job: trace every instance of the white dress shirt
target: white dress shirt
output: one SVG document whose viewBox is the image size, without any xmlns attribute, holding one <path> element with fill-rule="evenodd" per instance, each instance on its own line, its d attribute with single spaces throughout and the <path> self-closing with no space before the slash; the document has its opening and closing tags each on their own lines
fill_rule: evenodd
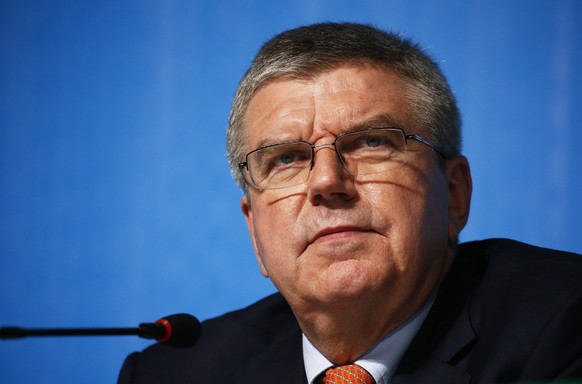
<svg viewBox="0 0 582 384">
<path fill-rule="evenodd" d="M 426 317 L 434 301 L 434 296 L 424 307 L 405 323 L 379 342 L 367 352 L 354 362 L 368 371 L 374 378 L 377 384 L 389 384 L 396 369 L 402 357 L 420 328 Z M 323 372 L 334 365 L 314 347 L 304 334 L 303 336 L 303 351 L 304 363 L 308 384 L 313 384 L 316 378 Z"/>
</svg>

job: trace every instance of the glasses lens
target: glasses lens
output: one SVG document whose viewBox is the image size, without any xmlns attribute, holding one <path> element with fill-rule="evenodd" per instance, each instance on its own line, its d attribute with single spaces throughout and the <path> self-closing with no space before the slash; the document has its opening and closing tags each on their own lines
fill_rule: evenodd
<svg viewBox="0 0 582 384">
<path fill-rule="evenodd" d="M 405 161 L 406 144 L 404 133 L 398 129 L 371 129 L 371 130 L 349 133 L 338 137 L 336 143 L 336 147 L 343 159 L 344 165 L 348 171 L 353 175 L 361 175 L 379 173 L 387 171 L 404 163 Z"/>
<path fill-rule="evenodd" d="M 261 148 L 248 154 L 247 159 L 248 168 L 251 180 L 256 187 L 264 189 L 275 189 L 288 187 L 304 183 L 308 178 L 311 165 L 312 149 L 308 143 L 300 142 L 288 143 L 278 144 Z"/>
</svg>

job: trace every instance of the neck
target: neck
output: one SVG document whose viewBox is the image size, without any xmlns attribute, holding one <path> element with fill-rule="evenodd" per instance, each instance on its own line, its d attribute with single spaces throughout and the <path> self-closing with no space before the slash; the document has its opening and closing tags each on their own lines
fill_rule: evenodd
<svg viewBox="0 0 582 384">
<path fill-rule="evenodd" d="M 304 316 L 298 316 L 300 325 L 305 335 L 316 348 L 333 363 L 340 365 L 352 363 L 368 351 L 382 339 L 391 333 L 404 323 L 419 309 L 420 305 L 408 313 L 399 313 L 390 310 L 391 316 L 386 316 L 377 306 L 368 308 L 360 304 L 355 311 L 351 306 L 342 307 L 334 306 L 323 309 L 319 306 L 314 312 L 304 312 Z"/>
</svg>

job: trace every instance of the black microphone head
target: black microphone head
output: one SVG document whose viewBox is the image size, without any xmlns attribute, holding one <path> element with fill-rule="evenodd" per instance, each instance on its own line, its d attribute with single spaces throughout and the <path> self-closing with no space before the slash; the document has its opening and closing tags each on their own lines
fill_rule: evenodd
<svg viewBox="0 0 582 384">
<path fill-rule="evenodd" d="M 187 348 L 195 345 L 199 338 L 201 331 L 201 325 L 197 318 L 189 314 L 182 314 L 184 313 L 167 316 L 156 321 L 157 324 L 163 325 L 166 331 L 163 337 L 157 339 L 157 341 L 173 347 L 183 348 Z"/>
</svg>

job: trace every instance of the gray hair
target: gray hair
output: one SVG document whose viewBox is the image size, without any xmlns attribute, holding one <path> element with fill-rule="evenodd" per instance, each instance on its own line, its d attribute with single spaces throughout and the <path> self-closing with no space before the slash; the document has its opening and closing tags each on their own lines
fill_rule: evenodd
<svg viewBox="0 0 582 384">
<path fill-rule="evenodd" d="M 440 148 L 448 158 L 460 154 L 461 146 L 461 123 L 460 114 L 453 94 L 437 63 L 416 44 L 400 35 L 382 30 L 369 25 L 350 23 L 319 23 L 286 31 L 274 37 L 262 46 L 240 83 L 234 98 L 227 131 L 227 156 L 233 176 L 239 186 L 246 191 L 246 185 L 238 169 L 238 163 L 244 160 L 246 148 L 245 116 L 249 104 L 252 98 L 260 88 L 278 79 L 309 79 L 323 72 L 332 70 L 347 65 L 375 65 L 393 71 L 404 80 L 408 88 L 408 99 L 419 123 L 427 132 L 427 139 Z"/>
</svg>

